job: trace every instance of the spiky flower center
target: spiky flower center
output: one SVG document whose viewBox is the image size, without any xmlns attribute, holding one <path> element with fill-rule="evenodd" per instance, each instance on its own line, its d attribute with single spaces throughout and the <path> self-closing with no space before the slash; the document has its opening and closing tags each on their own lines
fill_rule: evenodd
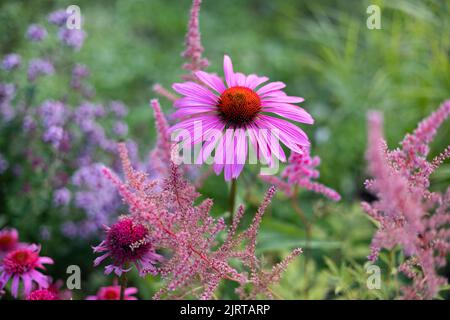
<svg viewBox="0 0 450 320">
<path fill-rule="evenodd" d="M 231 126 L 239 127 L 252 121 L 261 110 L 261 101 L 259 96 L 252 90 L 246 87 L 236 86 L 227 89 L 222 93 L 219 99 L 218 105 L 219 112 L 224 122 Z"/>
<path fill-rule="evenodd" d="M 108 288 L 103 288 L 103 289 L 100 295 L 102 300 L 119 300 L 120 296 L 120 289 L 113 287 L 106 287 Z"/>
<path fill-rule="evenodd" d="M 148 230 L 144 225 L 135 222 L 131 219 L 127 218 L 123 218 L 113 225 L 111 227 L 108 231 L 106 240 L 106 244 L 111 254 L 112 259 L 114 260 L 116 264 L 123 264 L 129 262 L 135 261 L 143 257 L 151 247 L 151 245 L 148 239 Z"/>
<path fill-rule="evenodd" d="M 48 289 L 40 289 L 33 291 L 27 298 L 27 300 L 58 300 L 58 297 L 56 293 Z"/>
<path fill-rule="evenodd" d="M 19 274 L 23 274 L 37 267 L 38 265 L 39 257 L 37 253 L 29 249 L 26 248 L 22 249 L 18 249 L 11 252 L 6 255 L 3 261 L 4 269 L 9 273 Z"/>
</svg>

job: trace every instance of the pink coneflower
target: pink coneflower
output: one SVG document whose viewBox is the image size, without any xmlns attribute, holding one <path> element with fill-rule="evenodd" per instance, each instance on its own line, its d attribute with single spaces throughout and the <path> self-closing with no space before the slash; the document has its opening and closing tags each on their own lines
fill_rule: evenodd
<svg viewBox="0 0 450 320">
<path fill-rule="evenodd" d="M 112 258 L 113 263 L 105 267 L 105 273 L 109 275 L 112 271 L 119 276 L 124 272 L 127 272 L 131 269 L 125 269 L 127 264 L 132 263 L 136 266 L 142 276 L 148 273 L 156 274 L 158 269 L 153 265 L 162 260 L 161 256 L 155 253 L 153 245 L 149 235 L 148 229 L 142 224 L 136 222 L 129 218 L 125 217 L 120 219 L 117 223 L 106 229 L 107 238 L 97 246 L 93 248 L 95 253 L 102 252 L 107 252 L 94 260 L 94 266 L 99 265 L 102 261 L 108 257 Z"/>
<path fill-rule="evenodd" d="M 56 294 L 53 290 L 45 289 L 39 289 L 32 291 L 26 298 L 26 300 L 59 300 L 57 293 Z"/>
<path fill-rule="evenodd" d="M 0 262 L 3 257 L 6 254 L 10 251 L 15 249 L 18 247 L 19 243 L 19 237 L 18 233 L 16 229 L 2 229 L 4 230 L 0 230 Z"/>
<path fill-rule="evenodd" d="M 120 291 L 121 287 L 117 285 L 115 286 L 101 287 L 95 296 L 89 296 L 85 299 L 87 300 L 120 300 Z M 131 288 L 126 288 L 124 291 L 124 300 L 137 300 L 137 298 L 131 295 L 137 294 L 138 290 L 138 289 L 134 287 L 129 287 Z"/>
<path fill-rule="evenodd" d="M 18 296 L 20 280 L 22 280 L 24 286 L 23 291 L 26 297 L 30 294 L 32 287 L 33 281 L 37 283 L 40 288 L 46 288 L 50 285 L 48 278 L 36 269 L 45 269 L 43 264 L 52 264 L 53 260 L 48 257 L 40 257 L 39 255 L 40 247 L 35 245 L 30 245 L 25 247 L 16 249 L 8 253 L 4 258 L 0 267 L 0 289 L 4 288 L 9 280 L 12 279 L 11 292 L 14 297 Z"/>
<path fill-rule="evenodd" d="M 193 82 L 177 83 L 173 85 L 173 89 L 184 97 L 176 101 L 174 105 L 178 110 L 173 115 L 183 120 L 172 127 L 170 131 L 187 130 L 193 139 L 192 144 L 204 143 L 202 147 L 200 156 L 196 162 L 201 162 L 209 158 L 214 148 L 216 148 L 214 159 L 214 169 L 217 175 L 224 171 L 225 179 L 230 180 L 238 177 L 243 168 L 248 149 L 247 138 L 248 134 L 250 143 L 257 152 L 258 159 L 263 158 L 269 164 L 273 164 L 273 156 L 282 161 L 286 161 L 286 157 L 279 143 L 279 139 L 294 152 L 302 153 L 301 146 L 309 146 L 309 141 L 305 132 L 292 123 L 269 114 L 274 114 L 295 121 L 312 125 L 313 119 L 309 113 L 294 104 L 304 101 L 302 97 L 288 96 L 282 90 L 286 85 L 281 82 L 272 82 L 260 87 L 268 78 L 252 74 L 247 76 L 241 73 L 234 73 L 230 57 L 224 55 L 224 71 L 226 86 L 218 76 L 201 71 L 194 72 L 196 76 L 207 88 Z M 202 127 L 200 137 L 196 138 L 198 134 L 198 124 Z M 217 137 L 217 131 L 222 133 Z"/>
</svg>

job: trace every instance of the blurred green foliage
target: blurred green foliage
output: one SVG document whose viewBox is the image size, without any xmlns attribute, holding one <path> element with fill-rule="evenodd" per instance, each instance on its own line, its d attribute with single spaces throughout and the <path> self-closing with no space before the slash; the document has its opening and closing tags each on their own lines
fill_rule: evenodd
<svg viewBox="0 0 450 320">
<path fill-rule="evenodd" d="M 374 228 L 358 207 L 365 177 L 366 113 L 369 109 L 383 110 L 385 117 L 385 131 L 390 146 L 395 147 L 405 133 L 414 129 L 418 121 L 435 109 L 450 93 L 450 0 L 349 1 L 249 0 L 204 0 L 201 12 L 201 29 L 205 55 L 211 62 L 210 70 L 221 74 L 223 53 L 228 53 L 233 59 L 235 68 L 245 73 L 258 73 L 287 83 L 287 94 L 303 96 L 306 100 L 302 105 L 316 118 L 316 125 L 306 129 L 313 141 L 313 152 L 321 157 L 321 180 L 344 195 L 343 204 L 331 204 L 303 192 L 300 204 L 309 217 L 316 216 L 312 240 L 309 244 L 312 254 L 305 273 L 304 259 L 297 259 L 275 291 L 283 298 L 390 298 L 398 287 L 398 283 L 390 283 L 380 291 L 369 292 L 365 287 L 366 274 L 363 267 Z M 180 80 L 183 44 L 191 1 L 167 0 L 107 0 L 95 1 L 80 0 L 75 3 L 80 6 L 88 36 L 85 46 L 74 57 L 89 66 L 99 102 L 102 98 L 123 100 L 132 109 L 127 120 L 131 130 L 130 136 L 138 140 L 143 155 L 154 142 L 153 116 L 147 101 L 156 96 L 151 90 L 152 84 L 159 83 L 168 88 L 172 83 Z M 33 56 L 37 50 L 25 40 L 24 34 L 29 23 L 43 22 L 48 12 L 74 3 L 74 1 L 48 1 L 2 0 L 0 4 L 0 53 L 18 52 L 26 59 Z M 292 247 L 305 246 L 305 233 L 298 218 L 279 195 L 263 222 L 258 250 L 268 254 L 267 259 L 277 261 Z M 241 182 L 238 200 L 247 202 L 249 212 L 255 209 L 264 191 L 263 183 L 255 183 L 253 173 L 246 171 Z M 214 213 L 222 214 L 226 206 L 226 185 L 221 178 L 211 177 L 200 191 L 215 200 Z M 381 30 L 369 30 L 366 26 L 368 4 L 378 4 L 381 8 Z M 433 146 L 432 154 L 436 154 L 448 144 L 450 127 L 447 123 L 441 130 Z M 59 81 L 54 79 L 45 83 L 39 94 L 42 100 L 58 92 Z M 435 175 L 436 187 L 448 186 L 450 167 L 447 163 Z M 91 292 L 102 283 L 101 270 L 97 270 L 88 285 Z M 388 256 L 382 272 L 389 277 L 393 271 Z M 136 282 L 137 286 L 149 286 L 155 289 L 159 280 L 149 279 L 148 283 Z M 170 102 L 160 98 L 165 110 L 171 110 Z M 150 290 L 141 290 L 141 297 L 150 298 Z"/>
</svg>

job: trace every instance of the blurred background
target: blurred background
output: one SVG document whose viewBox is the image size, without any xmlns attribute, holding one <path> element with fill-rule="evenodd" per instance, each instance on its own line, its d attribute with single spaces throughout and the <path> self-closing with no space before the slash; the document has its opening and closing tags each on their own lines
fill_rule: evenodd
<svg viewBox="0 0 450 320">
<path fill-rule="evenodd" d="M 257 73 L 287 83 L 287 94 L 305 97 L 304 107 L 317 120 L 314 126 L 305 128 L 312 140 L 312 153 L 321 157 L 320 181 L 341 193 L 343 200 L 337 205 L 304 191 L 298 203 L 310 217 L 315 216 L 313 240 L 309 243 L 312 255 L 306 274 L 302 259 L 297 259 L 277 289 L 281 296 L 288 299 L 315 298 L 389 297 L 389 292 L 374 293 L 360 287 L 364 277 L 363 266 L 374 227 L 359 208 L 359 202 L 371 196 L 364 193 L 363 182 L 367 178 L 364 156 L 366 145 L 366 112 L 371 109 L 382 110 L 385 116 L 385 133 L 390 147 L 394 149 L 406 133 L 412 131 L 420 120 L 437 108 L 439 104 L 450 96 L 450 0 L 402 1 L 369 1 L 229 0 L 223 1 L 203 0 L 200 18 L 200 24 L 204 54 L 211 62 L 209 71 L 222 73 L 222 60 L 225 53 L 232 57 L 236 70 L 246 73 Z M 29 23 L 45 23 L 48 12 L 75 4 L 80 7 L 87 36 L 84 47 L 73 55 L 75 60 L 88 66 L 91 72 L 90 82 L 96 92 L 94 100 L 121 100 L 130 108 L 126 119 L 129 129 L 128 136 L 138 142 L 141 155 L 145 155 L 152 146 L 155 138 L 152 110 L 148 107 L 148 99 L 157 97 L 151 88 L 157 82 L 169 89 L 173 82 L 180 81 L 183 45 L 191 2 L 187 0 L 41 1 L 0 0 L 0 54 L 17 52 L 25 59 L 35 56 L 40 47 L 32 44 L 24 37 Z M 268 260 L 276 260 L 289 249 L 304 244 L 305 233 L 297 216 L 284 204 L 285 198 L 281 195 L 275 199 L 261 229 L 259 250 L 268 254 Z M 53 271 L 63 277 L 67 264 L 79 264 L 89 271 L 82 276 L 86 290 L 93 293 L 104 280 L 101 270 L 92 270 L 91 263 L 93 256 L 88 247 L 96 241 L 91 239 L 78 242 L 47 243 L 51 254 L 62 262 Z M 240 186 L 238 201 L 249 203 L 248 212 L 258 205 L 266 187 L 263 183 L 254 181 L 255 172 L 245 171 Z M 225 211 L 227 187 L 222 177 L 210 177 L 200 191 L 206 197 L 212 197 L 215 202 L 214 212 L 219 215 Z M 37 103 L 57 94 L 61 90 L 61 74 L 44 81 L 36 99 Z M 367 8 L 372 3 L 381 7 L 381 30 L 369 30 L 366 25 Z M 447 122 L 441 129 L 432 146 L 431 156 L 439 153 L 449 142 L 450 126 Z M 18 214 L 12 219 L 7 206 L 2 205 L 0 226 L 6 224 L 20 228 L 28 213 Z M 450 182 L 450 166 L 447 162 L 433 177 L 433 188 L 442 189 Z M 159 281 L 150 278 L 146 283 L 136 281 L 142 298 L 150 298 Z M 170 113 L 171 102 L 160 97 L 164 109 Z M 233 297 L 231 288 L 224 287 L 224 297 Z M 23 235 L 33 241 L 32 229 Z M 8 187 L 5 181 L 2 185 L 4 199 Z M 70 250 L 58 251 L 57 246 L 69 246 Z M 45 240 L 39 239 L 45 249 Z"/>
</svg>

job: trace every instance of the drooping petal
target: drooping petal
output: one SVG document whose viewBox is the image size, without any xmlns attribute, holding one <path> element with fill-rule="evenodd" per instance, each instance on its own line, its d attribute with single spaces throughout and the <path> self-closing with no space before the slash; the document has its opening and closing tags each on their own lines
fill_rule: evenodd
<svg viewBox="0 0 450 320">
<path fill-rule="evenodd" d="M 271 133 L 278 137 L 281 141 L 293 151 L 298 153 L 302 153 L 300 146 L 309 146 L 309 141 L 307 135 L 298 127 L 287 121 L 264 115 L 257 119 L 262 126 L 271 129 Z"/>
<path fill-rule="evenodd" d="M 20 277 L 18 275 L 14 275 L 12 278 L 11 291 L 12 296 L 16 298 L 18 297 L 19 283 Z"/>
</svg>

